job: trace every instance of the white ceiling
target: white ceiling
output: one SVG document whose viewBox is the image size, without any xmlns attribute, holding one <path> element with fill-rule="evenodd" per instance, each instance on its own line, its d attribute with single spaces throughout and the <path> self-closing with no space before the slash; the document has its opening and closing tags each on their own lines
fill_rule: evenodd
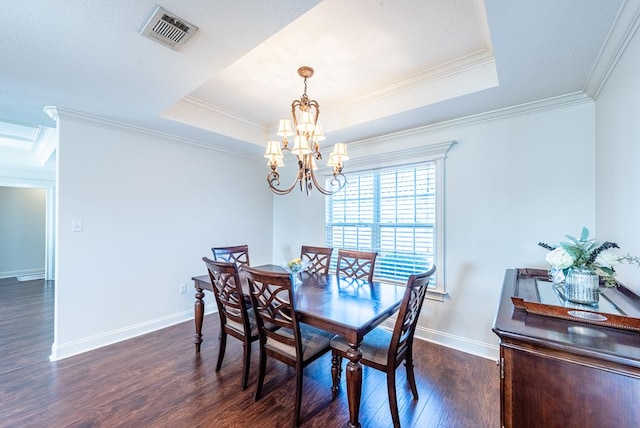
<svg viewBox="0 0 640 428">
<path fill-rule="evenodd" d="M 48 105 L 257 155 L 267 139 L 275 136 L 273 126 L 289 114 L 291 102 L 303 93 L 303 82 L 295 70 L 302 65 L 312 66 L 316 73 L 308 81 L 308 95 L 320 103 L 320 121 L 327 135 L 326 143 L 349 142 L 577 92 L 589 93 L 607 73 L 597 68 L 617 32 L 612 31 L 625 13 L 637 14 L 639 0 L 293 0 L 105 0 L 97 1 L 3 0 L 0 13 L 0 157 L 6 161 L 19 151 L 35 152 L 47 128 L 56 124 L 43 110 Z M 179 51 L 174 51 L 139 34 L 156 7 L 156 3 L 200 28 Z"/>
</svg>

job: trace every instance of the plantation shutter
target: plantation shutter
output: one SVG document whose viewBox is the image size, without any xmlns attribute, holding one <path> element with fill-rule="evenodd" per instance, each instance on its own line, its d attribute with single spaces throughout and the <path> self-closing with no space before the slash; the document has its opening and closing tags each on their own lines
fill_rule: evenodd
<svg viewBox="0 0 640 428">
<path fill-rule="evenodd" d="M 375 273 L 377 279 L 395 280 L 404 282 L 412 274 L 426 271 L 434 262 L 435 252 L 436 182 L 435 162 L 417 165 L 346 174 L 348 184 L 344 190 L 328 197 L 326 201 L 326 243 L 337 251 L 338 248 L 378 252 Z M 335 270 L 335 257 L 331 268 Z"/>
</svg>

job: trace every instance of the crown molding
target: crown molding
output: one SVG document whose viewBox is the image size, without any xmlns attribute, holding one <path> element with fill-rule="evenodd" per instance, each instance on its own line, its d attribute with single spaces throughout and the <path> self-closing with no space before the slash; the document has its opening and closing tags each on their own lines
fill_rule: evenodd
<svg viewBox="0 0 640 428">
<path fill-rule="evenodd" d="M 581 91 L 569 94 L 536 101 L 447 121 L 361 140 L 349 142 L 349 148 L 357 150 L 360 146 L 381 143 L 423 135 L 463 126 L 498 120 L 505 118 L 531 114 L 592 102 L 594 101 Z M 221 148 L 170 134 L 102 118 L 60 107 L 48 106 L 44 110 L 51 118 L 58 122 L 60 118 L 102 127 L 121 129 L 167 139 L 179 143 L 187 144 L 211 151 L 256 160 L 255 156 L 228 149 Z"/>
<path fill-rule="evenodd" d="M 355 101 L 351 101 L 329 109 L 324 116 L 323 125 L 325 132 L 341 129 L 379 119 L 398 113 L 398 109 L 405 111 L 433 104 L 498 86 L 498 80 L 495 61 L 487 51 L 483 51 L 475 55 L 471 55 L 464 61 L 458 61 L 449 64 L 451 68 L 440 68 L 417 74 L 407 79 L 355 98 Z"/>
<path fill-rule="evenodd" d="M 591 70 L 584 87 L 584 92 L 589 95 L 592 99 L 596 100 L 628 46 L 640 26 L 640 3 L 636 0 L 625 0 L 620 9 L 612 27 L 608 34 L 601 50 Z"/>
<path fill-rule="evenodd" d="M 352 101 L 336 105 L 326 112 L 328 114 L 350 108 L 357 104 L 382 100 L 416 88 L 430 85 L 438 81 L 443 80 L 464 73 L 472 73 L 477 69 L 484 67 L 488 65 L 495 67 L 495 59 L 491 51 L 487 49 L 483 49 L 447 62 L 421 71 L 405 77 L 392 83 L 378 89 L 369 91 L 366 94 L 356 97 L 356 101 Z"/>
<path fill-rule="evenodd" d="M 443 142 L 407 148 L 369 155 L 365 154 L 358 155 L 355 159 L 351 158 L 348 163 L 349 167 L 349 172 L 354 172 L 359 170 L 383 167 L 399 166 L 418 162 L 431 161 L 442 159 L 446 159 L 448 151 L 458 142 L 453 140 Z"/>
<path fill-rule="evenodd" d="M 162 112 L 161 116 L 168 119 L 244 141 L 259 145 L 268 140 L 269 129 L 254 122 L 242 116 L 191 96 L 185 96 L 169 107 Z"/>
<path fill-rule="evenodd" d="M 531 102 L 518 105 L 441 122 L 407 130 L 361 140 L 354 141 L 349 143 L 349 148 L 387 142 L 410 137 L 418 136 L 454 128 L 498 120 L 510 117 L 526 115 L 539 113 L 544 111 L 553 110 L 570 106 L 575 105 L 593 102 L 594 101 L 582 92 L 575 92 L 573 93 Z"/>
<path fill-rule="evenodd" d="M 251 127 L 262 132 L 267 132 L 268 129 L 252 121 L 245 117 L 219 107 L 192 96 L 188 95 L 180 99 L 176 104 L 180 104 L 207 111 L 209 114 L 222 120 L 234 122 L 236 126 Z"/>
<path fill-rule="evenodd" d="M 255 156 L 250 155 L 237 151 L 214 146 L 193 140 L 171 134 L 129 124 L 102 118 L 68 109 L 54 106 L 48 106 L 43 110 L 53 119 L 58 123 L 60 119 L 69 120 L 73 122 L 91 125 L 101 127 L 107 129 L 118 129 L 126 131 L 164 139 L 178 143 L 186 144 L 210 151 L 233 156 L 250 159 L 255 159 Z"/>
</svg>

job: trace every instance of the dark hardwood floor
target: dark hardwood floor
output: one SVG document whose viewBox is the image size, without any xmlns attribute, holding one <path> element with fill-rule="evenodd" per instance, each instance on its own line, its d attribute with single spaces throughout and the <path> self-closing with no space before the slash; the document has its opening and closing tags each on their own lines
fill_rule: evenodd
<svg viewBox="0 0 640 428">
<path fill-rule="evenodd" d="M 26 368 L 42 362 L 48 361 L 53 341 L 54 299 L 54 286 L 53 281 L 36 280 L 32 281 L 19 282 L 14 278 L 0 278 L 0 374 Z"/>
<path fill-rule="evenodd" d="M 257 369 L 258 347 L 254 344 L 248 389 L 241 391 L 242 350 L 240 342 L 229 338 L 225 360 L 220 372 L 216 373 L 218 314 L 206 315 L 203 331 L 205 337 L 200 355 L 195 353 L 193 343 L 194 325 L 188 322 L 56 362 L 48 362 L 53 335 L 53 284 L 41 280 L 19 283 L 0 279 L 0 427 L 284 427 L 290 424 L 295 386 L 294 371 L 278 362 L 269 360 L 263 399 L 255 403 L 253 398 Z M 415 340 L 416 377 L 420 398 L 413 401 L 402 366 L 397 373 L 398 403 L 403 427 L 499 427 L 499 377 L 495 362 L 429 343 Z M 348 408 L 343 374 L 340 394 L 335 401 L 331 401 L 330 355 L 328 354 L 305 369 L 301 425 L 305 427 L 345 427 L 348 419 Z M 362 427 L 391 427 L 384 374 L 364 367 L 361 419 Z"/>
</svg>

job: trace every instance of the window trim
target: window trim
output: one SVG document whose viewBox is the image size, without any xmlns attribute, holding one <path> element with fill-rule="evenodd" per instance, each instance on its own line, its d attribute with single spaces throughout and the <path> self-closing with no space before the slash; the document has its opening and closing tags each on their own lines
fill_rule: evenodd
<svg viewBox="0 0 640 428">
<path fill-rule="evenodd" d="M 435 263 L 437 270 L 435 287 L 428 289 L 426 297 L 433 300 L 444 301 L 444 296 L 447 295 L 445 284 L 445 248 L 444 244 L 445 230 L 444 218 L 445 160 L 450 149 L 457 142 L 452 140 L 443 142 L 389 152 L 373 154 L 359 153 L 360 144 L 356 143 L 354 148 L 349 147 L 352 157 L 347 165 L 349 173 L 357 173 L 375 169 L 416 165 L 426 162 L 435 162 L 436 186 L 435 256 Z M 398 283 L 386 279 L 381 282 Z M 323 222 L 326 224 L 326 217 Z"/>
</svg>

